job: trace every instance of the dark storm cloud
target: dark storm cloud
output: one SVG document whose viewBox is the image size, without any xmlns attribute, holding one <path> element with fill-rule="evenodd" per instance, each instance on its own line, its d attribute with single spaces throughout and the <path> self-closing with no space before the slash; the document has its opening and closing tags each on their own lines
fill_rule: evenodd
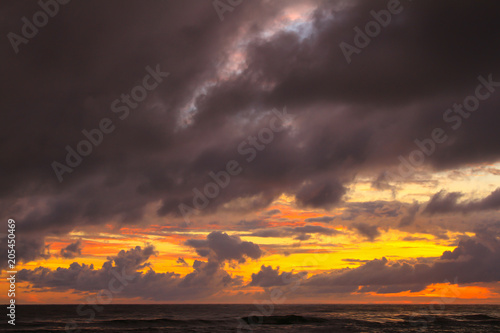
<svg viewBox="0 0 500 333">
<path fill-rule="evenodd" d="M 370 241 L 374 241 L 376 238 L 380 236 L 380 232 L 377 226 L 375 225 L 370 225 L 366 223 L 354 223 L 353 226 L 359 234 L 366 238 Z"/>
<path fill-rule="evenodd" d="M 68 259 L 72 259 L 76 257 L 77 256 L 81 255 L 82 247 L 81 240 L 77 240 L 76 242 L 70 244 L 66 247 L 62 249 L 61 248 L 60 255 L 63 257 Z"/>
<path fill-rule="evenodd" d="M 496 210 L 500 209 L 500 187 L 484 198 L 479 200 L 472 200 L 458 203 L 458 200 L 465 194 L 458 192 L 446 193 L 442 191 L 435 194 L 430 200 L 424 210 L 424 213 L 432 214 L 443 213 L 455 213 L 459 212 L 464 213 L 489 210 Z"/>
<path fill-rule="evenodd" d="M 225 233 L 216 231 L 209 234 L 205 240 L 190 239 L 185 243 L 186 245 L 194 248 L 199 255 L 221 262 L 228 260 L 235 260 L 240 263 L 244 263 L 246 261 L 246 257 L 253 259 L 257 259 L 262 256 L 262 252 L 260 248 L 257 244 L 246 241 L 242 241 L 237 235 L 230 236 Z"/>
<path fill-rule="evenodd" d="M 474 92 L 479 74 L 500 82 L 499 3 L 491 1 L 421 1 L 403 4 L 405 10 L 348 65 L 338 45 L 343 41 L 353 42 L 355 26 L 363 27 L 371 19 L 370 10 L 386 9 L 387 1 L 353 1 L 340 10 L 337 1 L 245 1 L 221 23 L 210 1 L 90 1 L 69 3 L 15 55 L 6 37 L 1 46 L 0 133 L 0 206 L 4 216 L 18 219 L 18 234 L 35 242 L 20 246 L 19 261 L 29 261 L 43 254 L 45 235 L 62 235 L 87 225 L 122 224 L 143 224 L 146 207 L 161 201 L 160 216 L 178 219 L 180 203 L 192 204 L 194 190 L 212 181 L 207 172 L 224 170 L 228 161 L 235 159 L 242 163 L 246 158 L 237 152 L 239 144 L 269 125 L 270 110 L 287 106 L 290 113 L 298 116 L 292 125 L 275 134 L 272 142 L 211 202 L 204 212 L 213 212 L 220 208 L 239 210 L 263 209 L 283 193 L 294 195 L 303 207 L 326 208 L 339 204 L 356 174 L 376 175 L 399 164 L 398 155 L 407 155 L 416 148 L 414 140 L 427 138 L 435 127 L 443 127 L 451 138 L 424 162 L 437 169 L 455 168 L 466 164 L 497 161 L 500 153 L 498 132 L 500 94 L 496 92 L 454 132 L 442 118 L 445 110 Z M 116 128 L 71 174 L 66 174 L 60 185 L 50 165 L 52 161 L 65 161 L 67 145 L 74 148 L 84 138 L 82 131 L 96 128 L 102 118 L 111 118 Z M 109 109 L 113 101 L 142 82 L 147 65 L 171 73 L 124 121 Z M 316 7 L 310 18 L 310 31 L 286 31 L 262 34 L 264 27 L 275 25 L 283 10 L 300 2 Z M 37 2 L 1 4 L 0 11 L 5 18 L 0 25 L 3 34 L 21 31 L 21 18 L 39 10 Z M 237 51 L 246 56 L 245 65 L 232 76 L 220 74 Z M 187 116 L 191 121 L 179 126 Z M 244 201 L 244 207 L 233 203 Z"/>
<path fill-rule="evenodd" d="M 23 237 L 23 241 L 21 242 L 18 241 L 15 247 L 16 255 L 16 259 L 21 260 L 27 262 L 41 258 L 48 259 L 51 257 L 50 251 L 50 246 L 45 244 L 44 239 L 33 235 L 27 235 Z M 5 257 L 0 259 L 0 267 L 6 267 L 9 258 Z M 0 244 L 5 247 L 7 252 L 7 238 L 0 240 Z"/>
<path fill-rule="evenodd" d="M 342 197 L 346 192 L 345 188 L 339 183 L 336 182 L 332 183 L 324 183 L 322 182 L 318 184 L 308 184 L 304 186 L 298 191 L 296 195 L 296 199 L 299 205 L 307 207 L 320 208 L 327 208 L 332 206 L 340 201 Z"/>
</svg>

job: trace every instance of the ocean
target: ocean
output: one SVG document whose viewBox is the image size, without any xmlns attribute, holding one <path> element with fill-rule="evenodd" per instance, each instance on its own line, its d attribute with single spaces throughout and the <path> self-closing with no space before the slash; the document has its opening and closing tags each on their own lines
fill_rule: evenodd
<svg viewBox="0 0 500 333">
<path fill-rule="evenodd" d="M 500 305 L 433 305 L 276 305 L 264 308 L 260 308 L 255 305 L 100 305 L 96 308 L 82 307 L 77 310 L 78 305 L 16 305 L 16 326 L 7 325 L 5 317 L 0 327 L 2 331 L 31 332 L 184 332 L 282 332 L 290 333 L 299 332 L 460 332 L 468 333 L 481 332 L 500 332 Z"/>
</svg>

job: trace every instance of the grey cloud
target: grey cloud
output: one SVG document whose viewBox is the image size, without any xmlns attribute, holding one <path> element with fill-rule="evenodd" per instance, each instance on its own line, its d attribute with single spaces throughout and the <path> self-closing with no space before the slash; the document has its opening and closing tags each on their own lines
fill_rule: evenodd
<svg viewBox="0 0 500 333">
<path fill-rule="evenodd" d="M 183 266 L 189 266 L 185 260 L 185 259 L 180 257 L 176 260 L 176 264 L 177 263 Z"/>
<path fill-rule="evenodd" d="M 357 223 L 353 224 L 353 226 L 357 231 L 359 234 L 365 237 L 370 241 L 373 241 L 382 234 L 380 232 L 376 225 L 371 225 L 364 223 Z"/>
<path fill-rule="evenodd" d="M 60 255 L 65 258 L 72 259 L 76 257 L 77 256 L 81 255 L 82 247 L 81 240 L 77 240 L 76 242 L 70 244 L 66 247 L 62 249 L 61 248 Z"/>
<path fill-rule="evenodd" d="M 450 282 L 464 284 L 483 282 L 497 282 L 500 278 L 500 270 L 497 264 L 500 259 L 500 242 L 494 230 L 483 230 L 478 232 L 474 238 L 463 239 L 453 251 L 445 251 L 441 257 L 417 259 L 410 262 L 404 260 L 390 261 L 385 258 L 368 261 L 353 269 L 343 269 L 317 274 L 305 279 L 305 273 L 282 272 L 269 266 L 262 266 L 259 272 L 252 274 L 251 286 L 269 287 L 286 285 L 297 277 L 303 279 L 297 290 L 297 295 L 361 292 L 396 293 L 403 291 L 415 292 L 423 289 L 430 284 Z M 156 252 L 151 245 L 144 248 L 138 247 L 125 251 L 123 250 L 103 264 L 102 268 L 96 269 L 91 265 L 73 263 L 67 268 L 60 268 L 56 270 L 40 267 L 31 270 L 23 269 L 18 273 L 19 280 L 29 282 L 32 288 L 46 288 L 56 291 L 96 292 L 109 287 L 109 281 L 117 274 L 124 272 L 133 278 L 120 294 L 125 297 L 141 297 L 146 300 L 171 300 L 202 299 L 226 288 L 241 285 L 241 278 L 231 276 L 223 270 L 220 262 L 211 260 L 204 262 L 196 260 L 193 264 L 193 271 L 183 278 L 174 273 L 155 273 L 148 260 Z M 364 262 L 356 259 L 344 259 L 349 262 Z M 150 267 L 147 273 L 139 272 L 146 267 Z"/>
<path fill-rule="evenodd" d="M 428 238 L 418 237 L 408 236 L 403 238 L 404 241 L 426 241 L 427 239 Z"/>
<path fill-rule="evenodd" d="M 124 272 L 138 278 L 141 274 L 136 271 L 150 265 L 146 262 L 150 256 L 155 254 L 154 247 L 148 246 L 143 249 L 138 246 L 127 251 L 121 250 L 116 256 L 109 258 L 103 265 L 101 269 L 96 270 L 93 265 L 80 264 L 76 262 L 72 263 L 68 268 L 60 268 L 53 271 L 47 268 L 42 267 L 38 267 L 33 270 L 24 269 L 18 272 L 20 280 L 30 282 L 36 288 L 48 287 L 59 291 L 73 289 L 80 291 L 94 291 L 107 288 L 108 281 L 113 277 L 112 272 L 116 272 L 120 274 Z"/>
<path fill-rule="evenodd" d="M 255 231 L 250 235 L 258 237 L 293 237 L 298 240 L 307 240 L 311 238 L 311 234 L 320 234 L 330 236 L 341 234 L 341 232 L 334 229 L 327 228 L 319 226 L 313 226 L 309 225 L 307 226 L 290 228 L 292 227 L 286 227 L 270 229 L 264 229 Z"/>
<path fill-rule="evenodd" d="M 327 208 L 339 203 L 341 199 L 346 192 L 346 190 L 340 183 L 336 182 L 332 182 L 326 183 L 321 182 L 319 183 L 315 183 L 307 184 L 303 186 L 299 190 L 296 195 L 297 202 L 301 205 L 306 207 L 323 208 Z"/>
<path fill-rule="evenodd" d="M 264 221 L 260 220 L 252 220 L 248 221 L 246 220 L 242 220 L 237 223 L 237 227 L 238 226 L 242 227 L 240 229 L 246 230 L 250 230 L 254 229 L 263 228 L 268 226 L 268 223 Z"/>
<path fill-rule="evenodd" d="M 369 260 L 354 259 L 346 258 L 344 259 L 342 259 L 342 261 L 352 263 L 365 263 L 369 261 Z"/>
<path fill-rule="evenodd" d="M 403 216 L 400 221 L 399 224 L 400 227 L 405 227 L 411 225 L 415 220 L 415 218 L 420 208 L 420 204 L 414 203 L 413 205 L 407 208 L 407 215 Z"/>
<path fill-rule="evenodd" d="M 314 222 L 329 223 L 333 221 L 336 217 L 334 216 L 321 216 L 323 217 L 309 218 L 308 218 L 303 221 L 308 222 Z"/>
<path fill-rule="evenodd" d="M 270 210 L 264 213 L 264 215 L 271 216 L 281 213 L 281 210 L 277 209 L 272 209 L 274 210 Z"/>
<path fill-rule="evenodd" d="M 432 214 L 460 212 L 465 213 L 488 210 L 496 210 L 500 209 L 500 187 L 484 198 L 479 200 L 473 200 L 459 203 L 458 201 L 464 194 L 459 192 L 446 193 L 442 191 L 435 194 L 430 200 L 424 210 L 424 213 Z"/>
<path fill-rule="evenodd" d="M 214 231 L 207 236 L 206 240 L 201 240 L 191 239 L 186 241 L 186 245 L 193 247 L 200 256 L 208 257 L 219 262 L 222 262 L 228 260 L 235 260 L 240 263 L 246 262 L 246 257 L 253 259 L 257 259 L 262 256 L 262 252 L 260 248 L 257 244 L 247 241 L 243 241 L 237 236 L 230 236 L 227 234 L 222 232 Z"/>
<path fill-rule="evenodd" d="M 138 247 L 126 251 L 122 250 L 115 256 L 109 258 L 100 269 L 95 269 L 93 265 L 80 264 L 74 261 L 68 268 L 60 267 L 54 271 L 43 267 L 38 267 L 32 270 L 24 269 L 18 272 L 18 276 L 21 281 L 29 282 L 32 288 L 36 289 L 41 288 L 57 291 L 98 292 L 112 288 L 120 290 L 115 296 L 120 297 L 137 297 L 147 300 L 167 301 L 180 300 L 200 300 L 232 285 L 241 285 L 241 277 L 232 277 L 221 268 L 221 263 L 213 261 L 204 262 L 196 260 L 193 264 L 193 271 L 182 278 L 177 274 L 172 272 L 162 273 L 157 273 L 151 268 L 151 264 L 146 260 L 157 253 L 151 245 L 144 248 Z M 117 281 L 117 276 L 121 276 L 126 283 L 120 285 Z M 139 271 L 146 267 L 150 267 L 146 274 Z"/>
<path fill-rule="evenodd" d="M 279 266 L 275 269 L 272 268 L 272 266 L 268 266 L 262 265 L 260 271 L 257 273 L 252 273 L 250 286 L 259 286 L 267 288 L 267 287 L 284 286 L 296 281 L 300 279 L 304 279 L 308 272 L 302 272 L 294 274 L 293 272 L 280 272 L 280 268 Z"/>
<path fill-rule="evenodd" d="M 354 38 L 353 27 L 365 25 L 373 8 L 386 8 L 387 1 L 354 2 L 340 11 L 337 2 L 313 1 L 246 1 L 221 24 L 210 1 L 90 1 L 72 2 L 16 55 L 5 40 L 0 67 L 3 77 L 1 86 L 0 143 L 0 203 L 3 219 L 14 216 L 19 224 L 19 236 L 34 243 L 20 245 L 19 261 L 31 261 L 43 255 L 45 237 L 64 235 L 76 229 L 107 224 L 141 225 L 147 206 L 161 201 L 157 215 L 179 220 L 178 203 L 192 203 L 194 189 L 212 181 L 207 172 L 223 170 L 230 159 L 246 162 L 236 148 L 244 140 L 269 125 L 269 110 L 286 106 L 297 118 L 292 126 L 275 135 L 274 139 L 210 205 L 204 212 L 212 213 L 240 199 L 248 204 L 234 210 L 263 209 L 284 193 L 294 195 L 302 207 L 327 208 L 340 203 L 355 174 L 377 175 L 398 165 L 398 157 L 416 149 L 414 138 L 424 139 L 436 126 L 445 128 L 451 139 L 425 160 L 425 166 L 446 170 L 474 163 L 496 162 L 500 157 L 498 124 L 500 120 L 498 92 L 482 104 L 480 110 L 464 121 L 459 132 L 452 132 L 442 118 L 443 111 L 473 92 L 478 74 L 500 79 L 498 2 L 463 1 L 413 2 L 396 23 L 389 26 L 348 66 L 338 44 Z M 112 119 L 117 128 L 60 185 L 50 166 L 54 160 L 64 161 L 66 144 L 74 148 L 84 137 L 80 131 L 93 129 L 104 116 Z M 109 109 L 112 102 L 143 79 L 145 66 L 158 64 L 171 75 L 123 122 Z M 296 4 L 311 4 L 316 8 L 310 18 L 310 34 L 285 30 L 264 38 L 261 32 L 280 17 L 284 9 Z M 0 6 L 5 18 L 0 25 L 3 34 L 20 29 L 20 18 L 37 7 L 18 2 Z M 221 80 L 219 75 L 224 65 L 229 64 L 237 42 L 246 58 L 241 70 Z M 177 126 L 190 109 L 193 122 Z M 239 43 L 239 33 L 246 33 L 245 43 Z M 496 206 L 496 197 L 485 206 Z"/>
<path fill-rule="evenodd" d="M 370 201 L 366 202 L 350 202 L 346 203 L 346 209 L 344 215 L 342 217 L 343 220 L 353 220 L 361 216 L 364 218 L 370 217 L 385 218 L 389 218 L 398 217 L 401 213 L 400 211 L 402 204 L 396 201 L 392 202 L 386 201 Z"/>
</svg>

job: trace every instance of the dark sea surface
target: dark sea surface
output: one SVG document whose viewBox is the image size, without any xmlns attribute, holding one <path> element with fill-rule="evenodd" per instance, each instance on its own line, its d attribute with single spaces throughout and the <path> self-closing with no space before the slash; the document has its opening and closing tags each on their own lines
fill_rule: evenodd
<svg viewBox="0 0 500 333">
<path fill-rule="evenodd" d="M 500 306 L 482 305 L 293 305 L 279 305 L 260 309 L 254 305 L 99 305 L 98 311 L 87 306 L 80 308 L 80 314 L 77 313 L 77 305 L 19 305 L 16 309 L 16 326 L 7 325 L 5 316 L 0 326 L 1 331 L 32 332 L 211 332 L 377 332 L 500 332 Z M 94 312 L 95 318 L 88 320 Z"/>
</svg>

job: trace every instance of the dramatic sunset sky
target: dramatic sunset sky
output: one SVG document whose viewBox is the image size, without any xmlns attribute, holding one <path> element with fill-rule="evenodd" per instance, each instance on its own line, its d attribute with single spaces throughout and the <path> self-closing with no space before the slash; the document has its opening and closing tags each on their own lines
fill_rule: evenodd
<svg viewBox="0 0 500 333">
<path fill-rule="evenodd" d="M 109 281 L 122 272 L 134 278 L 112 297 L 114 303 L 248 303 L 268 299 L 273 289 L 284 293 L 286 303 L 428 303 L 443 299 L 447 303 L 500 303 L 500 3 L 496 1 L 261 0 L 225 1 L 172 1 L 74 0 L 60 7 L 36 35 L 13 47 L 8 32 L 22 36 L 23 16 L 30 20 L 41 7 L 34 1 L 11 1 L 0 6 L 2 20 L 0 114 L 0 156 L 1 268 L 7 268 L 7 219 L 16 220 L 17 303 L 80 303 L 109 287 Z M 7 285 L 2 278 L 0 301 L 7 302 Z M 365 26 L 376 17 L 384 22 L 368 25 L 374 29 L 366 35 Z M 85 140 L 93 152 L 74 158 L 78 151 L 89 152 Z M 88 144 L 88 132 L 98 144 Z"/>
</svg>

